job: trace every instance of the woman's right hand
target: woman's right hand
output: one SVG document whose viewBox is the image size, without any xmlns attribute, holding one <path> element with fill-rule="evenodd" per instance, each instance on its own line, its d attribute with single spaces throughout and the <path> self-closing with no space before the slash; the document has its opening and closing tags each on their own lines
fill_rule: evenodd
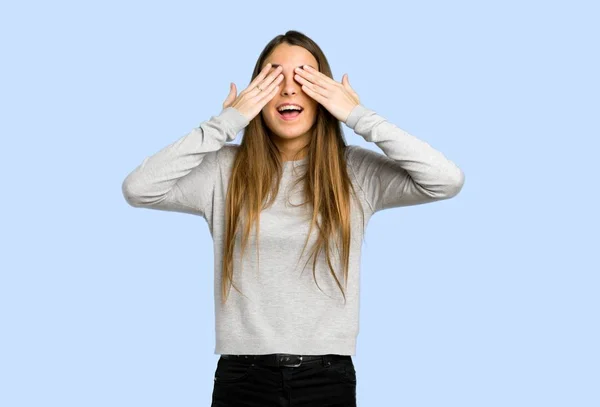
<svg viewBox="0 0 600 407">
<path fill-rule="evenodd" d="M 279 84 L 283 78 L 281 65 L 269 73 L 272 64 L 268 63 L 245 90 L 244 90 L 236 97 L 237 92 L 235 82 L 230 85 L 230 92 L 223 104 L 223 108 L 232 107 L 236 109 L 250 121 L 259 113 L 262 109 L 276 94 L 279 88 Z M 257 88 L 258 85 L 262 91 Z"/>
</svg>

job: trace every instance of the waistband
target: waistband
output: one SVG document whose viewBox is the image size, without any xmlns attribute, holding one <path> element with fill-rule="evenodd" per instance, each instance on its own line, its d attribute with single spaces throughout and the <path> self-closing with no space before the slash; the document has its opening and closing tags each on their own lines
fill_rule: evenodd
<svg viewBox="0 0 600 407">
<path fill-rule="evenodd" d="M 331 362 L 341 360 L 348 360 L 352 361 L 351 355 L 328 354 L 322 355 L 302 355 L 279 353 L 274 354 L 258 355 L 242 355 L 222 354 L 220 358 L 251 364 L 257 364 L 265 366 L 282 367 L 297 367 L 307 363 L 322 362 L 325 366 Z"/>
</svg>

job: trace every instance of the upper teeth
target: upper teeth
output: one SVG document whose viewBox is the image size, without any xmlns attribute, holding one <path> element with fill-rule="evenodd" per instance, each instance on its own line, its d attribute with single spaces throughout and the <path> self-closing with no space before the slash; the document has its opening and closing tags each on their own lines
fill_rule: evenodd
<svg viewBox="0 0 600 407">
<path fill-rule="evenodd" d="M 295 105 L 286 105 L 279 108 L 278 111 L 289 110 L 300 110 L 303 109 L 299 106 Z"/>
</svg>

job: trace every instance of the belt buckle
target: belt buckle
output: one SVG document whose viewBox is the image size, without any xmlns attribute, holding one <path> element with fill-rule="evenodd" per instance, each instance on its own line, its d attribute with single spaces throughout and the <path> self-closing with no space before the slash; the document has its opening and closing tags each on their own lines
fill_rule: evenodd
<svg viewBox="0 0 600 407">
<path fill-rule="evenodd" d="M 299 367 L 302 363 L 302 356 L 299 356 L 300 363 L 296 364 L 285 364 L 279 366 L 290 367 Z M 286 357 L 287 360 L 289 360 L 289 357 Z"/>
</svg>

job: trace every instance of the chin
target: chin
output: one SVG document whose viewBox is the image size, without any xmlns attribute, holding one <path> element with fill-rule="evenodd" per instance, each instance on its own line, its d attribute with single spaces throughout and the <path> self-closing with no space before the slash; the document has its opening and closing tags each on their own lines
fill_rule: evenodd
<svg viewBox="0 0 600 407">
<path fill-rule="evenodd" d="M 285 129 L 277 128 L 273 133 L 282 138 L 295 138 L 301 136 L 305 134 L 310 130 L 308 129 Z"/>
<path fill-rule="evenodd" d="M 310 127 L 305 124 L 298 123 L 293 125 L 289 125 L 281 124 L 276 117 L 275 119 L 275 123 L 266 123 L 272 133 L 279 137 L 288 139 L 298 137 L 303 135 L 310 131 Z"/>
</svg>

